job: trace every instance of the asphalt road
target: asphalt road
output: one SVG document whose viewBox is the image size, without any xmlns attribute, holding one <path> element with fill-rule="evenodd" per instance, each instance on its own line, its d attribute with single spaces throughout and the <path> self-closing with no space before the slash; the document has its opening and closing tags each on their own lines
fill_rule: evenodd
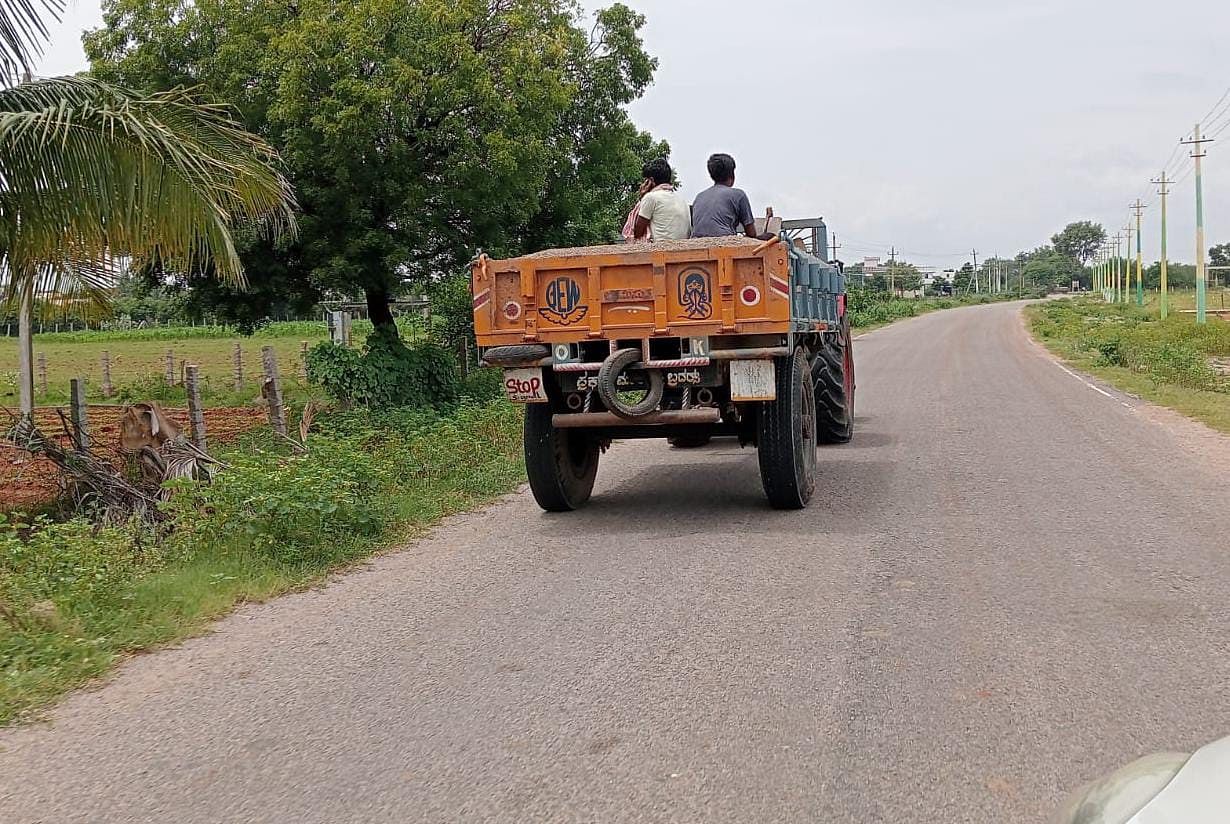
<svg viewBox="0 0 1230 824">
<path fill-rule="evenodd" d="M 135 659 L 104 687 L 72 696 L 44 724 L 0 732 L 0 821 L 7 822 L 862 822 L 1020 822 L 1044 820 L 1069 788 L 1148 751 L 1192 749 L 1230 731 L 1229 439 L 1068 374 L 1026 339 L 1013 304 L 933 314 L 873 333 L 857 343 L 859 421 L 855 443 L 822 451 L 823 493 L 804 513 L 774 513 L 763 504 L 754 452 L 727 445 L 681 453 L 656 442 L 617 444 L 605 459 L 594 504 L 573 516 L 544 516 L 524 492 L 476 514 L 453 519 L 426 540 L 317 590 L 246 609 L 182 648 Z"/>
</svg>

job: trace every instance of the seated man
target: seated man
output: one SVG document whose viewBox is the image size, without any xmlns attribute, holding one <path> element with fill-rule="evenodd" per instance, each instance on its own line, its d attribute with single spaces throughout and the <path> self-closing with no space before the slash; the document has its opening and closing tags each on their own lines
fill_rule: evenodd
<svg viewBox="0 0 1230 824">
<path fill-rule="evenodd" d="M 634 231 L 634 238 L 639 241 L 650 239 L 655 242 L 687 239 L 690 235 L 691 225 L 690 210 L 685 200 L 675 190 L 672 184 L 673 172 L 667 161 L 660 158 L 645 164 L 642 171 L 648 185 L 651 181 L 654 187 L 644 195 L 638 205 Z"/>
<path fill-rule="evenodd" d="M 715 185 L 697 195 L 692 210 L 693 237 L 722 237 L 736 235 L 743 235 L 754 238 L 758 236 L 750 203 L 746 193 L 733 187 L 735 180 L 735 161 L 730 155 L 719 153 L 711 156 L 707 164 L 708 172 Z"/>
</svg>

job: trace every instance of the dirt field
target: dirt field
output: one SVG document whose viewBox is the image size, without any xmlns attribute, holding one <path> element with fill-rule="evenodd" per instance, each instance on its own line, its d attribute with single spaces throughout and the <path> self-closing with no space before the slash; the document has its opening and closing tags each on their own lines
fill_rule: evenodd
<svg viewBox="0 0 1230 824">
<path fill-rule="evenodd" d="M 44 504 L 53 499 L 61 490 L 61 480 L 56 468 L 49 461 L 0 445 L 0 511 L 19 511 Z M 265 412 L 256 406 L 206 409 L 206 431 L 211 445 L 228 443 L 240 435 L 265 423 Z M 93 450 L 111 456 L 116 460 L 122 459 L 118 451 L 119 423 L 123 408 L 118 406 L 89 406 L 88 417 Z M 36 420 L 41 430 L 48 434 L 55 433 L 61 441 L 68 442 L 55 407 L 44 407 L 36 410 Z M 167 408 L 166 412 L 187 432 L 188 426 L 188 410 Z M 0 418 L 7 419 L 7 415 L 0 413 Z"/>
</svg>

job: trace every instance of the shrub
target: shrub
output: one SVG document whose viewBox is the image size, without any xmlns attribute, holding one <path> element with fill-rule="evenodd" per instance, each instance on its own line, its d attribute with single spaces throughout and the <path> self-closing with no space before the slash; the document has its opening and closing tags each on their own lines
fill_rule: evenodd
<svg viewBox="0 0 1230 824">
<path fill-rule="evenodd" d="M 309 454 L 285 457 L 266 452 L 235 455 L 228 470 L 219 474 L 213 483 L 177 497 L 173 500 L 177 527 L 175 541 L 190 546 L 199 541 L 201 535 L 230 535 L 232 539 L 279 563 L 325 565 L 341 560 L 334 553 L 345 550 L 346 540 L 377 534 L 385 525 L 387 510 L 383 498 L 390 484 L 384 462 L 345 439 L 314 439 Z"/>
<path fill-rule="evenodd" d="M 1166 342 L 1147 350 L 1143 357 L 1144 365 L 1152 376 L 1161 381 L 1195 389 L 1218 390 L 1219 378 L 1203 354 L 1189 345 Z"/>
<path fill-rule="evenodd" d="M 379 408 L 398 407 L 423 407 L 444 408 L 456 402 L 459 392 L 459 382 L 455 360 L 447 351 L 432 343 L 421 343 L 408 348 L 394 329 L 379 328 L 372 332 L 362 353 L 327 342 L 318 345 L 308 353 L 308 379 L 319 384 L 334 398 L 345 403 Z"/>
<path fill-rule="evenodd" d="M 165 559 L 162 549 L 138 528 L 96 527 L 83 519 L 57 523 L 41 518 L 30 524 L 15 522 L 0 513 L 0 609 L 7 605 L 5 617 L 14 624 L 45 624 L 67 619 L 90 619 L 95 612 L 113 608 L 122 602 L 126 584 L 135 576 L 157 569 Z"/>
</svg>

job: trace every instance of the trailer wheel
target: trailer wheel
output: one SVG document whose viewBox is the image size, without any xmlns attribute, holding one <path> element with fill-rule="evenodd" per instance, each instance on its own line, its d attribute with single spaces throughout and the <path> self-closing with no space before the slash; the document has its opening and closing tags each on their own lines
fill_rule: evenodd
<svg viewBox="0 0 1230 824">
<path fill-rule="evenodd" d="M 600 450 L 598 441 L 583 431 L 555 428 L 552 424 L 552 409 L 550 404 L 529 404 L 526 409 L 524 427 L 524 450 L 528 478 L 533 496 L 541 508 L 549 512 L 565 512 L 577 509 L 584 505 L 590 498 L 598 469 Z"/>
<path fill-rule="evenodd" d="M 855 385 L 853 354 L 847 323 L 836 345 L 821 348 L 814 361 L 812 372 L 816 395 L 817 426 L 817 441 L 822 444 L 839 444 L 848 442 L 853 438 Z"/>
<path fill-rule="evenodd" d="M 800 509 L 806 506 L 814 493 L 817 472 L 816 399 L 811 370 L 804 350 L 798 347 L 790 357 L 776 359 L 776 400 L 761 405 L 758 418 L 758 454 L 763 488 L 771 505 L 778 509 Z"/>
</svg>

